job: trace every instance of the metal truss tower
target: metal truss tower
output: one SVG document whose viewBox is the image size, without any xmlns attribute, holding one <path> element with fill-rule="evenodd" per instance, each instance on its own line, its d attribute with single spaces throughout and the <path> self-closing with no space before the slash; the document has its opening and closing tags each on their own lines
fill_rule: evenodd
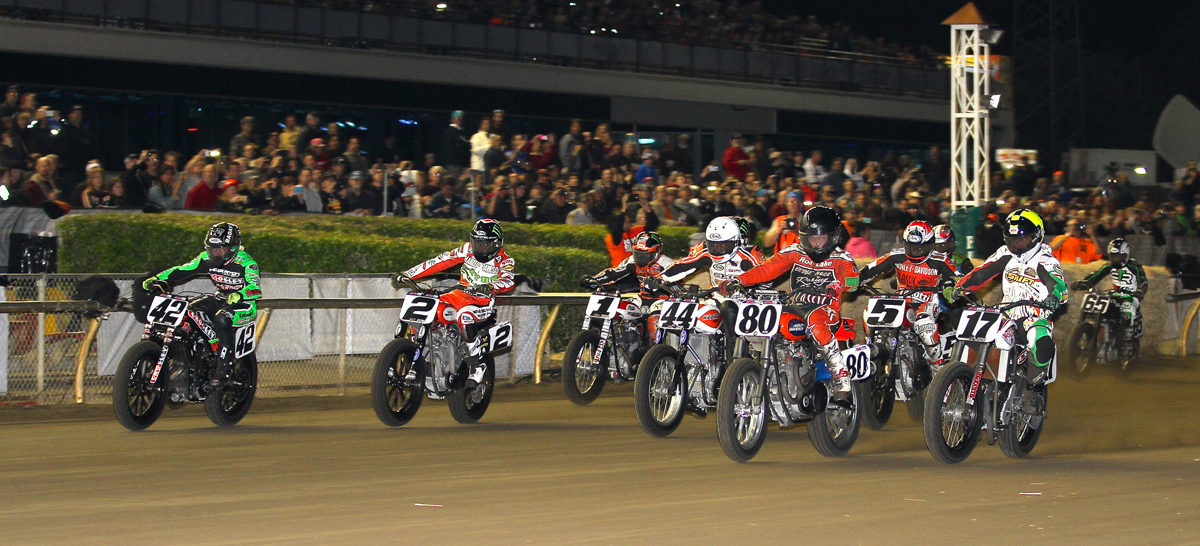
<svg viewBox="0 0 1200 546">
<path fill-rule="evenodd" d="M 988 108 L 990 94 L 990 44 L 998 34 L 983 21 L 973 3 L 969 3 L 942 23 L 951 27 L 951 210 L 981 205 L 989 196 L 990 134 L 991 130 Z"/>
<path fill-rule="evenodd" d="M 1063 154 L 1071 148 L 1086 146 L 1079 24 L 1079 0 L 1014 0 L 1012 79 L 1013 77 L 1016 138 L 1018 147 L 1034 148 L 1045 154 L 1041 162 L 1057 169 Z"/>
</svg>

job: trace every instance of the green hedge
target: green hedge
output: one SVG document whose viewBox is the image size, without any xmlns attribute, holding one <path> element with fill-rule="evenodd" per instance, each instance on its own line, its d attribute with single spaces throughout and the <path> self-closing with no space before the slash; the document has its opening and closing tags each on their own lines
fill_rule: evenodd
<svg viewBox="0 0 1200 546">
<path fill-rule="evenodd" d="M 456 229 L 452 237 L 428 237 L 425 232 L 395 236 L 352 231 L 353 223 L 331 229 L 322 229 L 347 218 L 322 218 L 313 225 L 289 222 L 289 218 L 238 217 L 247 251 L 258 261 L 264 272 L 281 273 L 303 272 L 320 273 L 391 273 L 405 269 L 453 247 L 462 237 L 463 230 Z M 66 218 L 60 224 L 62 243 L 59 260 L 62 272 L 137 272 L 162 269 L 189 260 L 199 252 L 205 231 L 218 218 L 191 215 L 93 214 Z M 608 265 L 607 254 L 591 250 L 506 243 L 506 249 L 517 261 L 517 272 L 545 280 L 544 290 L 575 290 L 578 277 L 595 273 Z M 458 221 L 456 228 L 467 223 Z"/>
<path fill-rule="evenodd" d="M 307 215 L 283 216 L 213 216 L 182 214 L 165 214 L 151 215 L 131 213 L 81 215 L 64 219 L 62 225 L 85 224 L 99 230 L 116 225 L 143 226 L 168 226 L 192 230 L 202 230 L 218 221 L 232 221 L 238 224 L 248 241 L 253 234 L 281 229 L 312 233 L 338 233 L 354 235 L 375 235 L 393 238 L 421 237 L 454 242 L 464 242 L 471 226 L 469 221 L 456 220 L 362 217 L 311 216 Z M 606 230 L 601 226 L 572 226 L 562 225 L 505 223 L 506 244 L 545 247 L 564 247 L 603 253 L 607 253 L 604 241 Z M 665 251 L 670 257 L 686 256 L 688 238 L 695 228 L 664 226 L 658 231 L 663 235 Z"/>
</svg>

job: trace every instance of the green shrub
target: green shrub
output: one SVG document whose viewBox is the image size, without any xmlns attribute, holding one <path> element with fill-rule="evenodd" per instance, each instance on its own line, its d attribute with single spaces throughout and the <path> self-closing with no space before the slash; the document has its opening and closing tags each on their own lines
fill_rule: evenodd
<svg viewBox="0 0 1200 546">
<path fill-rule="evenodd" d="M 423 236 L 388 236 L 370 233 L 355 233 L 340 229 L 322 230 L 329 222 L 306 226 L 273 221 L 281 218 L 245 217 L 252 222 L 242 222 L 245 247 L 267 273 L 392 273 L 403 270 L 454 247 L 461 239 L 442 239 Z M 138 272 L 162 269 L 189 260 L 200 251 L 204 233 L 214 221 L 214 217 L 184 215 L 94 214 L 72 217 L 60 224 L 62 239 L 59 268 L 64 272 Z M 546 281 L 544 290 L 576 290 L 576 279 L 591 274 L 609 265 L 607 255 L 592 251 L 569 248 L 506 244 L 506 249 L 517 263 L 517 272 Z"/>
</svg>

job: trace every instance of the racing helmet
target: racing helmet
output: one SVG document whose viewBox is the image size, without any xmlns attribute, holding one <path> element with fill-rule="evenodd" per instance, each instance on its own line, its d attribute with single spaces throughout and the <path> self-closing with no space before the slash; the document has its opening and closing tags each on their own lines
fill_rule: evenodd
<svg viewBox="0 0 1200 546">
<path fill-rule="evenodd" d="M 498 221 L 491 219 L 480 219 L 473 226 L 470 237 L 471 253 L 475 260 L 484 263 L 492 260 L 503 247 L 503 230 L 501 225 Z"/>
<path fill-rule="evenodd" d="M 801 247 L 814 262 L 821 262 L 827 259 L 840 242 L 841 217 L 834 209 L 823 206 L 816 206 L 805 212 L 799 224 L 799 240 Z"/>
<path fill-rule="evenodd" d="M 747 248 L 753 245 L 756 239 L 758 229 L 756 225 L 745 217 L 738 216 L 734 218 L 741 235 L 740 245 Z"/>
<path fill-rule="evenodd" d="M 732 258 L 741 240 L 741 233 L 733 217 L 726 216 L 713 219 L 708 225 L 705 232 L 705 247 L 714 262 L 723 262 Z"/>
<path fill-rule="evenodd" d="M 934 228 L 927 222 L 918 220 L 910 223 L 905 229 L 902 236 L 905 246 L 905 253 L 908 259 L 916 263 L 922 263 L 928 256 L 933 247 L 935 241 Z"/>
<path fill-rule="evenodd" d="M 650 231 L 639 234 L 634 243 L 633 250 L 633 255 L 635 263 L 637 267 L 647 267 L 656 261 L 661 254 L 662 244 L 662 238 L 657 232 Z"/>
<path fill-rule="evenodd" d="M 206 262 L 211 266 L 225 265 L 233 259 L 240 249 L 242 240 L 238 226 L 232 223 L 222 222 L 212 225 L 206 234 L 205 241 Z"/>
<path fill-rule="evenodd" d="M 1009 214 L 1004 221 L 1003 230 L 1003 236 L 1006 246 L 1010 252 L 1016 255 L 1021 255 L 1040 244 L 1044 237 L 1044 224 L 1038 213 L 1026 208 L 1020 208 Z"/>
<path fill-rule="evenodd" d="M 955 238 L 954 233 L 950 226 L 945 224 L 942 224 L 934 227 L 934 250 L 945 253 L 948 255 L 954 252 L 955 248 Z"/>
<path fill-rule="evenodd" d="M 1110 261 L 1114 267 L 1119 267 L 1124 265 L 1128 260 L 1130 252 L 1130 246 L 1126 240 L 1122 238 L 1115 238 L 1108 243 L 1106 252 Z"/>
</svg>

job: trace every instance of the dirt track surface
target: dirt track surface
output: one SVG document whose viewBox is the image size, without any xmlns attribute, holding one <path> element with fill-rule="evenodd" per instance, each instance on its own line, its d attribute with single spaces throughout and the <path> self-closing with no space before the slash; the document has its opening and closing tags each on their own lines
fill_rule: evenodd
<svg viewBox="0 0 1200 546">
<path fill-rule="evenodd" d="M 849 458 L 828 460 L 815 453 L 802 426 L 783 431 L 772 425 L 759 456 L 746 465 L 732 462 L 719 450 L 714 419 L 689 418 L 667 440 L 648 437 L 636 422 L 629 385 L 611 386 L 592 407 L 576 407 L 564 399 L 559 384 L 499 389 L 483 424 L 455 425 L 443 403 L 427 400 L 409 426 L 392 430 L 378 423 L 366 398 L 265 400 L 234 430 L 216 430 L 196 407 L 169 413 L 146 433 L 128 433 L 108 416 L 110 409 L 19 410 L 41 422 L 0 425 L 0 543 L 365 543 L 433 541 L 439 543 L 701 543 L 736 542 L 969 543 L 1013 540 L 1070 543 L 1197 543 L 1200 532 L 1200 365 L 1179 362 L 1139 373 L 1126 382 L 1101 369 L 1085 381 L 1061 380 L 1051 387 L 1048 426 L 1031 459 L 1011 460 L 982 442 L 968 461 L 953 467 L 936 463 L 925 449 L 921 431 L 900 406 L 885 431 L 863 430 Z"/>
</svg>

